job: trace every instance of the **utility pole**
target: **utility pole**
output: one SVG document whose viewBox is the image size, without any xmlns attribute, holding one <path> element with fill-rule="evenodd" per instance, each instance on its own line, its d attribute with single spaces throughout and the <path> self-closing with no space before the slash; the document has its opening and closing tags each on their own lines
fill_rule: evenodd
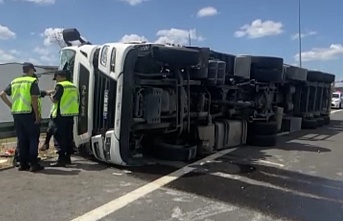
<svg viewBox="0 0 343 221">
<path fill-rule="evenodd" d="M 299 46 L 299 66 L 302 67 L 302 42 L 301 25 L 301 0 L 298 0 L 298 30 Z"/>
<path fill-rule="evenodd" d="M 191 31 L 189 29 L 188 34 L 189 46 L 191 46 Z"/>
</svg>

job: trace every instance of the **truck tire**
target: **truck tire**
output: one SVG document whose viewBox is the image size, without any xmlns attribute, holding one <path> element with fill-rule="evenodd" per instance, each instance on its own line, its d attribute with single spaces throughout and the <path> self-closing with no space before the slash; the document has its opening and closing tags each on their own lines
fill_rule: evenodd
<svg viewBox="0 0 343 221">
<path fill-rule="evenodd" d="M 277 138 L 276 134 L 272 135 L 254 135 L 250 136 L 248 140 L 247 141 L 248 144 L 252 146 L 267 147 L 272 147 L 276 145 L 277 143 Z"/>
<path fill-rule="evenodd" d="M 315 119 L 303 119 L 302 122 L 302 129 L 316 129 L 318 124 L 317 125 L 317 120 Z"/>
<path fill-rule="evenodd" d="M 324 74 L 322 72 L 316 71 L 308 71 L 307 78 L 308 81 L 317 82 L 323 82 L 324 78 Z"/>
<path fill-rule="evenodd" d="M 335 75 L 330 74 L 326 73 L 323 73 L 323 82 L 326 83 L 333 83 L 335 80 Z"/>
<path fill-rule="evenodd" d="M 154 149 L 154 153 L 155 157 L 165 160 L 180 161 L 186 161 L 186 162 L 194 159 L 197 155 L 197 145 L 178 145 L 166 143 L 157 143 Z"/>
<path fill-rule="evenodd" d="M 276 57 L 260 56 L 251 56 L 252 69 L 256 68 L 259 69 L 276 69 L 282 71 L 283 69 L 283 58 Z"/>
<path fill-rule="evenodd" d="M 255 79 L 256 81 L 265 82 L 282 82 L 283 80 L 283 71 L 278 69 L 273 69 L 257 68 L 255 67 L 251 69 L 251 79 Z"/>
<path fill-rule="evenodd" d="M 330 117 L 328 116 L 322 116 L 322 117 L 324 120 L 324 125 L 329 125 L 330 123 Z"/>
<path fill-rule="evenodd" d="M 187 66 L 197 65 L 199 61 L 200 55 L 199 51 L 191 49 L 178 47 L 175 47 L 157 46 L 156 45 L 152 47 L 152 58 L 156 60 L 170 65 Z"/>
<path fill-rule="evenodd" d="M 317 118 L 316 117 L 317 122 L 317 126 L 320 127 L 324 126 L 325 124 L 325 120 L 321 117 Z"/>
<path fill-rule="evenodd" d="M 285 65 L 284 67 L 285 73 L 286 76 L 284 77 L 288 80 L 292 80 L 305 82 L 307 79 L 307 70 L 305 69 L 293 66 L 289 66 Z"/>
<path fill-rule="evenodd" d="M 275 135 L 277 132 L 277 123 L 275 122 L 262 122 L 256 121 L 254 122 L 253 122 L 250 128 L 251 128 L 251 134 L 254 135 Z"/>
</svg>

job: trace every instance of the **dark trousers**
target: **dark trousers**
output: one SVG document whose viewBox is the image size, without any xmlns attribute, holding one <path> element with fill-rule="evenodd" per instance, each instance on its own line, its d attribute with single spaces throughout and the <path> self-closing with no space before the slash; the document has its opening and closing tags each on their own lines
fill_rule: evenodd
<svg viewBox="0 0 343 221">
<path fill-rule="evenodd" d="M 17 146 L 15 150 L 15 154 L 14 156 L 17 162 L 18 161 L 19 163 L 19 140 L 18 138 L 17 145 Z M 38 126 L 39 133 L 38 131 L 37 135 L 38 143 L 39 145 L 40 140 L 39 142 L 40 134 L 40 127 Z M 26 142 L 24 145 L 28 148 L 29 148 L 30 143 L 27 141 Z"/>
<path fill-rule="evenodd" d="M 63 160 L 65 159 L 73 153 L 73 130 L 74 118 L 72 117 L 62 117 L 58 116 L 57 118 L 53 119 L 55 130 L 54 137 L 54 141 L 55 147 L 59 156 L 59 160 Z"/>
<path fill-rule="evenodd" d="M 51 120 L 50 120 L 47 131 L 46 138 L 44 143 L 45 145 L 49 145 L 51 138 L 54 135 L 55 131 L 55 123 Z"/>
<path fill-rule="evenodd" d="M 39 140 L 40 130 L 40 126 L 34 123 L 35 120 L 33 114 L 18 114 L 13 116 L 14 118 L 14 124 L 17 136 L 18 141 L 17 146 L 19 154 L 18 159 L 21 165 L 25 165 L 29 164 L 33 165 L 37 163 L 38 151 Z"/>
</svg>

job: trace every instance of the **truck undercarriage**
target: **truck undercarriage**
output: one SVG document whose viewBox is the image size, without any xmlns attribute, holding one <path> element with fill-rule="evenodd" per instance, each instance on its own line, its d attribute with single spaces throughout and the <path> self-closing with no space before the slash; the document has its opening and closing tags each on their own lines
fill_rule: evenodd
<svg viewBox="0 0 343 221">
<path fill-rule="evenodd" d="M 143 43 L 131 45 L 127 52 L 116 52 L 116 46 L 102 46 L 96 49 L 90 66 L 94 67 L 94 73 L 89 73 L 89 80 L 80 68 L 72 74 L 77 77 L 81 96 L 88 88 L 89 96 L 83 98 L 90 102 L 81 107 L 91 109 L 92 120 L 90 145 L 92 154 L 99 160 L 126 165 L 135 165 L 147 157 L 154 157 L 163 159 L 187 161 L 226 148 L 235 147 L 247 144 L 268 147 L 276 145 L 277 132 L 298 130 L 302 128 L 314 128 L 327 123 L 329 119 L 331 94 L 331 84 L 334 80 L 334 75 L 304 69 L 284 64 L 283 58 L 242 55 L 237 56 L 213 51 L 208 48 L 192 47 L 181 47 Z M 79 135 L 88 130 L 80 131 L 80 125 L 90 117 L 83 114 L 84 120 L 78 122 Z M 122 66 L 118 70 L 117 57 L 121 56 Z M 83 89 L 84 81 L 94 82 Z M 106 64 L 107 56 L 114 63 Z M 120 154 L 120 160 L 112 160 Z M 80 51 L 87 57 L 87 53 Z M 112 52 L 108 51 L 112 47 Z"/>
</svg>

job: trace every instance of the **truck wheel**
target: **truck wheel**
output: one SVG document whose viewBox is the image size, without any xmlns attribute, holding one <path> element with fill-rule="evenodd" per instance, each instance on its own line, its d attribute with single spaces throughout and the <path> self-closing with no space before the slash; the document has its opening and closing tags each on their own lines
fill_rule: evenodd
<svg viewBox="0 0 343 221">
<path fill-rule="evenodd" d="M 170 65 L 188 66 L 197 65 L 199 60 L 199 56 L 200 56 L 199 52 L 196 50 L 185 48 L 177 47 L 173 47 L 159 46 L 156 45 L 152 46 L 152 56 L 154 59 Z"/>
<path fill-rule="evenodd" d="M 326 73 L 322 73 L 323 75 L 323 82 L 326 83 L 333 83 L 335 80 L 335 75 L 330 74 Z"/>
<path fill-rule="evenodd" d="M 325 120 L 321 117 L 317 118 L 316 117 L 317 122 L 317 126 L 320 127 L 324 126 L 325 124 Z"/>
<path fill-rule="evenodd" d="M 277 123 L 275 122 L 262 122 L 256 121 L 252 123 L 251 128 L 251 134 L 254 135 L 275 135 L 277 132 Z"/>
<path fill-rule="evenodd" d="M 317 120 L 315 119 L 303 119 L 302 122 L 302 129 L 316 129 L 317 127 Z"/>
<path fill-rule="evenodd" d="M 272 135 L 254 135 L 250 136 L 247 142 L 248 144 L 252 146 L 267 147 L 271 147 L 276 145 L 277 143 L 277 138 L 276 134 Z"/>
<path fill-rule="evenodd" d="M 328 116 L 322 116 L 322 117 L 324 120 L 324 125 L 329 125 L 330 123 L 330 117 Z"/>
<path fill-rule="evenodd" d="M 161 142 L 161 143 L 156 144 L 155 148 L 154 149 L 154 155 L 158 158 L 166 160 L 179 161 L 188 161 L 192 160 L 196 157 L 197 153 L 197 145 L 178 145 L 166 143 Z"/>
<path fill-rule="evenodd" d="M 323 82 L 324 78 L 324 74 L 322 72 L 316 71 L 308 71 L 307 78 L 308 81 L 312 81 Z"/>
<path fill-rule="evenodd" d="M 251 59 L 251 79 L 254 79 L 258 81 L 265 82 L 281 82 L 283 79 L 283 60 L 282 58 L 274 57 L 256 56 L 252 56 Z"/>
<path fill-rule="evenodd" d="M 307 80 L 307 70 L 305 69 L 293 66 L 285 66 L 285 74 L 286 79 L 290 80 L 303 81 L 303 82 Z"/>
<path fill-rule="evenodd" d="M 259 69 L 272 69 L 283 70 L 283 58 L 276 57 L 260 56 L 251 56 L 252 69 L 254 68 L 252 67 Z"/>
<path fill-rule="evenodd" d="M 275 69 L 271 69 L 253 68 L 252 66 L 251 73 L 251 77 L 249 78 L 262 82 L 281 82 L 283 79 L 283 74 L 282 70 Z"/>
</svg>

